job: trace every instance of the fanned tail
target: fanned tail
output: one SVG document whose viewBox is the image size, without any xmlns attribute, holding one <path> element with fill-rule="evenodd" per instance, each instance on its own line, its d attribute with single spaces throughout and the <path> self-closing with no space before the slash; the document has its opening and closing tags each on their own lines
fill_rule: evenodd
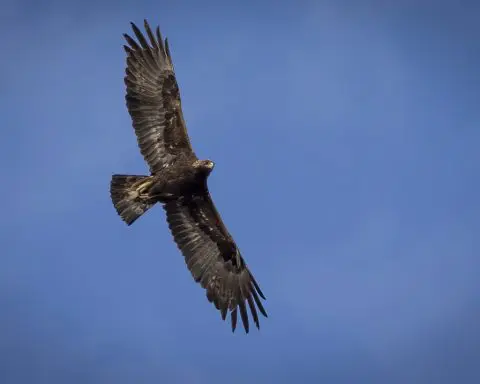
<svg viewBox="0 0 480 384">
<path fill-rule="evenodd" d="M 142 215 L 156 203 L 141 196 L 141 191 L 150 186 L 152 177 L 150 176 L 126 175 L 120 175 L 116 174 L 111 177 L 110 192 L 113 204 L 118 214 L 127 225 L 131 225 Z"/>
</svg>

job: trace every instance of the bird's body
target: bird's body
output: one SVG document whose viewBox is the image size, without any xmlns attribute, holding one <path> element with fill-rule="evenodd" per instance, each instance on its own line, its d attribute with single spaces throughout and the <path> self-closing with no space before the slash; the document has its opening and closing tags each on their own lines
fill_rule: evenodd
<svg viewBox="0 0 480 384">
<path fill-rule="evenodd" d="M 259 329 L 258 309 L 263 315 L 267 316 L 259 297 L 265 298 L 244 260 L 236 244 L 224 224 L 211 198 L 206 181 L 214 167 L 212 160 L 199 160 L 191 147 L 181 107 L 180 95 L 167 40 L 163 41 L 158 26 L 154 35 L 146 21 L 144 22 L 149 42 L 132 22 L 132 27 L 140 44 L 125 34 L 128 45 L 125 49 L 127 53 L 127 64 L 125 82 L 127 88 L 126 101 L 141 152 L 150 168 L 150 176 L 113 174 L 110 189 L 111 197 L 118 214 L 129 225 L 133 224 L 140 216 L 157 203 L 161 204 L 166 212 L 169 228 L 195 281 L 201 284 L 206 290 L 207 297 L 221 313 L 223 320 L 230 311 L 233 331 L 236 326 L 238 308 L 246 333 L 249 329 L 247 304 L 255 323 Z"/>
</svg>

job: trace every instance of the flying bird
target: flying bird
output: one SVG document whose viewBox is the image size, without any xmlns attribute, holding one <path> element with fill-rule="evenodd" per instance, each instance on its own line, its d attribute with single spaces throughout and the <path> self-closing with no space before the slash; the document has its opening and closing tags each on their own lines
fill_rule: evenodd
<svg viewBox="0 0 480 384">
<path fill-rule="evenodd" d="M 214 167 L 214 161 L 197 158 L 190 141 L 182 111 L 180 95 L 168 42 L 162 38 L 159 27 L 153 32 L 145 19 L 144 24 L 146 37 L 135 24 L 131 23 L 136 40 L 125 33 L 126 68 L 124 80 L 126 87 L 126 105 L 131 118 L 140 151 L 149 167 L 150 176 L 114 174 L 111 178 L 110 193 L 113 204 L 118 214 L 127 225 L 130 225 L 158 202 L 166 212 L 166 219 L 173 238 L 183 256 L 193 279 L 205 289 L 207 298 L 221 314 L 223 321 L 230 312 L 232 332 L 236 329 L 239 311 L 245 333 L 249 332 L 248 308 L 256 328 L 260 328 L 258 310 L 263 316 L 268 317 L 261 301 L 265 297 L 243 258 L 237 245 L 222 221 L 209 192 L 207 180 Z"/>
</svg>

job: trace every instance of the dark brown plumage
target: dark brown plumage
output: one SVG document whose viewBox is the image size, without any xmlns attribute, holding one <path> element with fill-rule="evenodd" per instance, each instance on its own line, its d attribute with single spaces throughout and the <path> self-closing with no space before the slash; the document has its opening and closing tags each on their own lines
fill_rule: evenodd
<svg viewBox="0 0 480 384">
<path fill-rule="evenodd" d="M 150 168 L 151 176 L 113 175 L 110 187 L 111 198 L 117 212 L 129 226 L 155 204 L 160 202 L 165 210 L 169 228 L 178 247 L 185 258 L 185 262 L 193 277 L 206 291 L 207 299 L 215 305 L 225 321 L 228 312 L 231 313 L 232 332 L 236 329 L 238 313 L 239 312 L 245 331 L 249 331 L 248 307 L 255 326 L 260 327 L 257 309 L 263 316 L 268 317 L 261 301 L 265 297 L 246 264 L 235 242 L 225 226 L 211 198 L 206 181 L 215 165 L 211 160 L 199 160 L 192 149 L 182 111 L 179 89 L 167 40 L 163 41 L 158 26 L 154 34 L 145 20 L 146 38 L 133 22 L 132 28 L 138 42 L 128 35 L 124 35 L 128 45 L 124 46 L 127 56 L 127 64 L 125 80 L 127 108 L 130 114 L 140 150 Z"/>
</svg>

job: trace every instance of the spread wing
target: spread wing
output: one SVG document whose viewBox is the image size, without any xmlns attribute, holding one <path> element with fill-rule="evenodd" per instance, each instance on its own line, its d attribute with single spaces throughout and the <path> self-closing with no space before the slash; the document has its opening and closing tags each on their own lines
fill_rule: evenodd
<svg viewBox="0 0 480 384">
<path fill-rule="evenodd" d="M 138 43 L 126 33 L 124 36 L 128 44 L 124 46 L 127 54 L 127 63 L 125 80 L 126 88 L 126 104 L 131 117 L 140 150 L 150 168 L 151 173 L 155 173 L 174 162 L 179 155 L 186 155 L 196 159 L 195 155 L 191 146 L 182 112 L 180 96 L 167 40 L 163 41 L 158 26 L 154 35 L 145 19 L 145 28 L 149 42 L 135 24 L 131 23 L 134 32 Z"/>
<path fill-rule="evenodd" d="M 236 245 L 224 225 L 207 190 L 205 196 L 195 196 L 189 201 L 176 200 L 164 204 L 168 223 L 175 241 L 185 258 L 186 263 L 195 281 L 200 283 L 206 290 L 207 299 L 221 312 L 222 319 L 225 320 L 228 310 L 231 314 L 232 332 L 236 329 L 238 310 L 239 310 L 243 325 L 247 334 L 249 330 L 249 321 L 247 310 L 247 304 L 255 325 L 260 328 L 257 308 L 267 318 L 267 314 L 259 298 L 265 298 L 253 276 L 247 267 Z"/>
</svg>

